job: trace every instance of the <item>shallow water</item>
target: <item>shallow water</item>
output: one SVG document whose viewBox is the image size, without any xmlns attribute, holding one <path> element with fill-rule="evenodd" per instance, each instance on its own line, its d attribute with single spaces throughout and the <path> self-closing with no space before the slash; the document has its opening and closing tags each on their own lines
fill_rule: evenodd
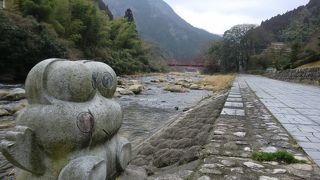
<svg viewBox="0 0 320 180">
<path fill-rule="evenodd" d="M 183 112 L 184 109 L 190 107 L 194 105 L 202 99 L 213 93 L 205 90 L 191 90 L 185 93 L 174 93 L 168 92 L 163 90 L 163 86 L 159 83 L 149 83 L 153 79 L 158 79 L 158 76 L 148 76 L 137 79 L 145 84 L 145 89 L 141 95 L 129 96 L 124 96 L 120 98 L 116 98 L 115 100 L 120 103 L 123 109 L 124 118 L 122 128 L 121 126 L 120 133 L 121 135 L 128 138 L 132 142 L 133 146 L 135 146 L 145 139 L 149 137 L 162 127 L 168 123 L 172 117 L 178 115 Z M 174 76 L 167 77 L 169 81 L 184 79 L 191 79 L 187 76 L 183 77 L 174 77 Z M 196 80 L 199 78 L 192 78 L 192 80 Z M 178 110 L 175 108 L 178 107 Z"/>
</svg>

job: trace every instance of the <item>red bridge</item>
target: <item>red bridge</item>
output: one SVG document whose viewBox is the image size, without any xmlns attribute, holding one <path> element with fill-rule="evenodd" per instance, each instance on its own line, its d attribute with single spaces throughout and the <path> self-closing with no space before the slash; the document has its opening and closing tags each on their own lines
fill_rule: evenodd
<svg viewBox="0 0 320 180">
<path fill-rule="evenodd" d="M 202 64 L 184 64 L 180 63 L 174 64 L 169 63 L 166 65 L 171 66 L 175 66 L 190 67 L 204 67 L 204 65 Z"/>
<path fill-rule="evenodd" d="M 204 63 L 202 62 L 192 62 L 186 63 L 178 62 L 174 59 L 170 61 L 168 61 L 167 65 L 169 66 L 173 66 L 174 68 L 174 66 L 189 67 L 204 67 Z"/>
</svg>

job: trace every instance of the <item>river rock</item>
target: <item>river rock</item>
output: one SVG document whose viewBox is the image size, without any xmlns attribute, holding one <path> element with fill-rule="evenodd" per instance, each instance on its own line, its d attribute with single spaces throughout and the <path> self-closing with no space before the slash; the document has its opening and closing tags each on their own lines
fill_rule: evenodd
<svg viewBox="0 0 320 180">
<path fill-rule="evenodd" d="M 133 95 L 135 94 L 131 91 L 123 88 L 117 88 L 116 91 L 121 95 Z"/>
<path fill-rule="evenodd" d="M 1 89 L 0 92 L 0 99 L 5 99 L 5 97 L 9 94 L 9 90 L 5 90 Z"/>
<path fill-rule="evenodd" d="M 207 85 L 202 88 L 208 91 L 214 91 L 215 90 L 214 86 L 208 85 Z"/>
<path fill-rule="evenodd" d="M 189 81 L 185 80 L 177 80 L 179 81 L 175 82 L 175 85 L 179 85 L 185 88 L 190 88 L 190 84 L 191 85 Z"/>
<path fill-rule="evenodd" d="M 14 113 L 18 112 L 24 108 L 28 105 L 28 101 L 25 99 L 23 100 L 18 101 L 20 102 L 15 103 L 11 103 L 3 106 L 3 108 L 7 110 L 10 114 L 16 114 Z"/>
<path fill-rule="evenodd" d="M 180 85 L 168 85 L 164 87 L 165 92 L 166 91 L 175 92 L 181 93 L 188 92 L 188 90 Z"/>
<path fill-rule="evenodd" d="M 161 77 L 157 80 L 162 83 L 164 82 L 167 82 L 167 79 L 163 77 Z"/>
<path fill-rule="evenodd" d="M 134 93 L 135 94 L 140 94 L 142 91 L 144 87 L 142 84 L 133 84 L 135 85 L 131 85 L 128 89 L 130 91 Z"/>
<path fill-rule="evenodd" d="M 14 101 L 24 99 L 26 97 L 25 92 L 25 90 L 21 88 L 14 88 L 16 89 L 9 90 L 7 95 L 2 98 L 4 99 Z"/>
<path fill-rule="evenodd" d="M 141 84 L 138 80 L 129 80 L 128 83 L 128 85 L 132 85 Z"/>
<path fill-rule="evenodd" d="M 6 116 L 11 114 L 5 109 L 0 108 L 0 116 Z"/>
<path fill-rule="evenodd" d="M 199 90 L 200 88 L 200 86 L 196 84 L 192 84 L 190 87 L 190 89 L 195 90 Z"/>
</svg>

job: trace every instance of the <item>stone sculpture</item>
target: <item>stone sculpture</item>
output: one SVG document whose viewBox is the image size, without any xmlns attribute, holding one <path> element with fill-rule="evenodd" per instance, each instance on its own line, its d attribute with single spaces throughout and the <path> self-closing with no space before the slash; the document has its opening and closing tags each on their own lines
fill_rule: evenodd
<svg viewBox="0 0 320 180">
<path fill-rule="evenodd" d="M 116 177 L 118 173 L 124 170 L 128 163 L 131 157 L 131 144 L 124 138 L 120 137 L 117 133 L 122 123 L 122 113 L 120 105 L 111 100 L 116 88 L 117 81 L 115 72 L 107 65 L 101 62 L 87 61 L 71 61 L 60 59 L 49 59 L 41 62 L 34 67 L 29 73 L 27 78 L 25 87 L 29 104 L 25 110 L 18 115 L 16 122 L 16 127 L 11 131 L 7 132 L 5 139 L 1 141 L 1 150 L 3 154 L 14 166 L 18 167 L 15 172 L 17 180 L 34 180 L 44 179 L 49 180 L 53 179 L 64 180 L 97 180 L 112 179 Z"/>
</svg>

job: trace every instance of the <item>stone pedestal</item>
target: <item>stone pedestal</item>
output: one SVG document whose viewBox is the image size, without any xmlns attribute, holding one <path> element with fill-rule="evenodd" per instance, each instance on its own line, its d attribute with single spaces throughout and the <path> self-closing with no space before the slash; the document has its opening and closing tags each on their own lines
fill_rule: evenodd
<svg viewBox="0 0 320 180">
<path fill-rule="evenodd" d="M 32 179 L 87 180 L 112 179 L 119 173 L 125 169 L 131 157 L 131 144 L 125 139 L 116 135 L 122 123 L 122 113 L 120 105 L 111 100 L 116 88 L 117 81 L 115 72 L 107 65 L 103 63 L 90 61 L 71 61 L 59 59 L 49 59 L 41 62 L 34 67 L 28 75 L 26 82 L 26 94 L 30 105 L 18 116 L 14 130 L 7 133 L 5 139 L 1 143 L 1 149 L 4 156 L 14 165 L 19 168 L 16 171 L 16 179 Z"/>
</svg>

